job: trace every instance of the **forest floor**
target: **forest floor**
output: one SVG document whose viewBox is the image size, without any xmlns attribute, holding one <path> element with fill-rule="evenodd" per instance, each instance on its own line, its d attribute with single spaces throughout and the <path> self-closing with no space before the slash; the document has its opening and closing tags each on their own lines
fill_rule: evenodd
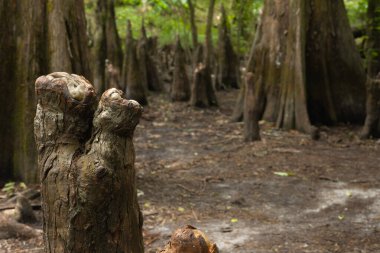
<svg viewBox="0 0 380 253">
<path fill-rule="evenodd" d="M 218 245 L 221 253 L 265 253 L 269 252 L 298 253 L 306 252 L 319 253 L 337 252 L 348 253 L 380 252 L 380 141 L 362 141 L 357 138 L 358 127 L 344 126 L 331 128 L 321 127 L 321 139 L 315 142 L 307 136 L 295 131 L 282 131 L 265 122 L 261 122 L 262 142 L 246 143 L 242 139 L 243 124 L 229 121 L 238 91 L 218 92 L 220 108 L 195 109 L 184 103 L 170 103 L 165 95 L 152 95 L 135 134 L 136 163 L 139 201 L 144 215 L 144 239 L 147 253 L 152 253 L 163 247 L 175 229 L 190 224 L 202 230 Z M 38 237 L 26 240 L 18 239 L 0 240 L 0 252 L 42 252 L 42 238 Z"/>
</svg>

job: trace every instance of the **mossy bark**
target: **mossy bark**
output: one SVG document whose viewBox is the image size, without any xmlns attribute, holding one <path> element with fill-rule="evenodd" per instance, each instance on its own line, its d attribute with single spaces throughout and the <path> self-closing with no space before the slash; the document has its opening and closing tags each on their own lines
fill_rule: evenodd
<svg viewBox="0 0 380 253">
<path fill-rule="evenodd" d="M 365 91 L 365 76 L 359 54 L 356 50 L 346 13 L 343 1 L 313 0 L 309 2 L 299 0 L 291 1 L 276 0 L 272 1 L 267 0 L 264 4 L 261 20 L 247 67 L 247 72 L 253 72 L 255 87 L 263 86 L 265 105 L 260 113 L 266 121 L 275 121 L 278 128 L 295 129 L 308 133 L 317 138 L 317 129 L 311 124 L 332 124 L 338 122 L 361 122 L 364 117 Z"/>
<path fill-rule="evenodd" d="M 38 78 L 36 82 L 36 91 L 38 103 L 34 124 L 36 141 L 38 149 L 42 199 L 45 252 L 50 253 L 77 253 L 81 252 L 96 253 L 143 253 L 142 234 L 142 217 L 138 207 L 135 179 L 134 161 L 135 157 L 132 140 L 134 131 L 142 112 L 142 107 L 136 102 L 123 99 L 121 90 L 111 89 L 106 91 L 102 96 L 95 112 L 96 95 L 92 86 L 87 80 L 80 76 L 59 72 Z"/>
</svg>

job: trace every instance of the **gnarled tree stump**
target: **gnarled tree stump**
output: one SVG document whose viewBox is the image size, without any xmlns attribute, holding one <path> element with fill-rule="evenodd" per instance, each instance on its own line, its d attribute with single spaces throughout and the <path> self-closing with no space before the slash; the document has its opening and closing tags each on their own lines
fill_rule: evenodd
<svg viewBox="0 0 380 253">
<path fill-rule="evenodd" d="M 52 253 L 80 252 L 119 253 L 143 253 L 142 234 L 142 220 L 137 200 L 135 181 L 134 161 L 135 157 L 132 139 L 134 130 L 142 113 L 142 107 L 135 101 L 123 99 L 122 92 L 116 89 L 109 89 L 104 93 L 94 114 L 94 108 L 96 104 L 96 97 L 93 87 L 87 80 L 80 76 L 59 72 L 38 78 L 36 82 L 36 91 L 38 102 L 35 120 L 35 136 L 38 150 L 44 225 L 44 239 L 46 248 L 45 252 Z"/>
<path fill-rule="evenodd" d="M 160 251 L 160 253 L 219 253 L 219 250 L 216 244 L 210 241 L 203 232 L 194 227 L 188 225 L 184 227 L 176 230 L 171 237 L 170 241 L 169 241 L 164 250 Z"/>
</svg>

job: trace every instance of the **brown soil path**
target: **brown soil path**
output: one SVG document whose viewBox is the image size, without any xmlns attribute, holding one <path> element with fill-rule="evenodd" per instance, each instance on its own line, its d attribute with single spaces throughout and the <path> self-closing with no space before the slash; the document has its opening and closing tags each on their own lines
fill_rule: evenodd
<svg viewBox="0 0 380 253">
<path fill-rule="evenodd" d="M 220 109 L 194 109 L 183 103 L 169 103 L 165 95 L 150 96 L 150 106 L 145 108 L 144 116 L 135 134 L 136 162 L 140 203 L 145 217 L 144 232 L 147 252 L 153 252 L 162 247 L 174 229 L 187 224 L 195 226 L 206 232 L 218 245 L 223 253 L 264 253 L 268 252 L 299 253 L 307 252 L 318 253 L 338 252 L 347 253 L 380 252 L 380 164 L 380 141 L 360 141 L 356 136 L 358 129 L 352 127 L 322 128 L 321 141 L 311 141 L 308 136 L 293 131 L 287 132 L 275 129 L 268 123 L 262 123 L 262 142 L 244 143 L 242 139 L 242 123 L 230 123 L 229 121 L 237 91 L 218 93 Z M 41 238 L 26 240 L 0 240 L 0 252 L 42 252 Z"/>
<path fill-rule="evenodd" d="M 218 93 L 221 109 L 194 109 L 183 103 L 169 103 L 162 95 L 151 99 L 151 107 L 146 107 L 144 119 L 137 130 L 135 140 L 137 156 L 138 182 L 145 219 L 147 252 L 153 252 L 164 244 L 171 232 L 176 228 L 186 224 L 191 224 L 205 231 L 219 246 L 222 252 L 259 252 L 380 252 L 380 198 L 380 143 L 373 141 L 359 141 L 356 135 L 357 129 L 351 127 L 322 128 L 321 140 L 313 141 L 306 136 L 297 132 L 286 132 L 275 129 L 267 123 L 263 123 L 262 142 L 244 143 L 241 136 L 242 123 L 228 123 L 237 92 Z M 283 176 L 277 172 L 286 172 L 291 176 Z"/>
</svg>

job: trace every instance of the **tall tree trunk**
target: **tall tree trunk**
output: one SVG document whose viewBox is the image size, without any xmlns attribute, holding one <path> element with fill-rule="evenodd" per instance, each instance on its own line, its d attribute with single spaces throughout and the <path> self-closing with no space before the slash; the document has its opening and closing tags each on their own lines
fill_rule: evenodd
<svg viewBox="0 0 380 253">
<path fill-rule="evenodd" d="M 135 157 L 132 140 L 134 130 L 142 113 L 142 107 L 136 102 L 123 99 L 121 90 L 112 89 L 107 90 L 102 96 L 95 114 L 93 110 L 96 100 L 96 95 L 92 86 L 87 80 L 80 76 L 59 72 L 38 78 L 36 82 L 36 92 L 38 103 L 34 126 L 39 159 L 44 227 L 45 253 L 67 253 L 71 252 L 106 253 L 116 252 L 131 253 L 143 253 L 142 234 L 142 217 L 138 206 L 135 179 L 134 161 Z"/>
<path fill-rule="evenodd" d="M 220 23 L 218 29 L 219 32 L 218 41 L 217 60 L 216 89 L 239 88 L 239 61 L 237 56 L 234 51 L 231 41 L 229 33 L 228 22 L 224 6 L 222 4 L 221 9 L 221 18 Z"/>
<path fill-rule="evenodd" d="M 196 23 L 195 14 L 195 9 L 192 0 L 187 0 L 187 2 L 189 7 L 190 23 L 191 27 L 192 41 L 194 51 L 197 48 L 198 44 L 198 35 Z"/>
<path fill-rule="evenodd" d="M 80 74 L 92 81 L 92 74 L 90 70 L 89 58 L 88 41 L 86 30 L 86 23 L 83 0 L 70 0 L 66 1 L 54 0 L 46 0 L 47 20 L 48 28 L 48 36 L 47 34 L 48 44 L 49 72 L 64 71 L 77 74 Z"/>
<path fill-rule="evenodd" d="M 18 0 L 12 1 L 0 0 L 0 56 L 2 63 L 0 70 L 0 77 L 4 84 L 0 86 L 1 105 L 0 114 L 1 123 L 0 128 L 0 147 L 3 151 L 0 155 L 0 174 L 22 180 L 26 182 L 36 182 L 38 178 L 35 145 L 33 137 L 33 118 L 35 113 L 34 80 L 40 75 L 49 71 L 63 71 L 74 72 L 91 78 L 91 73 L 89 67 L 88 54 L 83 1 L 26 0 L 22 1 Z"/>
<path fill-rule="evenodd" d="M 204 60 L 204 64 L 209 67 L 211 68 L 212 62 L 213 51 L 212 40 L 212 28 L 214 13 L 215 0 L 210 0 L 209 3 L 207 18 L 205 40 Z"/>
<path fill-rule="evenodd" d="M 131 52 L 133 44 L 134 38 L 133 39 L 132 26 L 130 20 L 127 20 L 126 36 L 125 43 L 125 52 L 123 60 L 123 65 L 122 69 L 121 84 L 122 90 L 126 90 L 127 84 L 127 77 L 128 67 L 128 63 L 130 60 Z"/>
<path fill-rule="evenodd" d="M 145 87 L 152 91 L 161 91 L 162 87 L 161 82 L 156 64 L 152 55 L 154 49 L 149 47 L 150 43 L 146 33 L 144 23 L 142 23 L 141 28 L 141 33 L 140 38 L 138 42 L 137 49 L 137 55 L 140 66 L 141 76 Z"/>
<path fill-rule="evenodd" d="M 127 64 L 128 69 L 127 76 L 127 82 L 126 97 L 129 99 L 133 99 L 137 101 L 141 104 L 143 105 L 147 105 L 148 103 L 146 93 L 146 88 L 145 88 L 143 83 L 142 82 L 142 72 L 141 70 L 143 66 L 141 66 L 137 57 L 137 43 L 136 41 L 132 41 L 128 65 Z"/>
<path fill-rule="evenodd" d="M 209 4 L 207 20 L 206 29 L 206 36 L 204 50 L 202 45 L 198 45 L 196 52 L 194 74 L 193 81 L 191 89 L 191 96 L 190 103 L 192 106 L 201 107 L 217 106 L 217 101 L 214 89 L 213 89 L 211 73 L 212 73 L 212 56 L 213 52 L 212 47 L 212 28 L 214 8 L 215 4 L 215 0 L 210 0 Z M 203 52 L 202 58 L 204 59 L 200 60 L 201 52 Z"/>
<path fill-rule="evenodd" d="M 367 23 L 368 21 L 367 30 L 367 34 L 368 38 L 366 47 L 367 55 L 366 54 L 367 61 L 368 77 L 375 78 L 380 71 L 380 2 L 376 0 L 368 0 Z"/>
<path fill-rule="evenodd" d="M 315 0 L 308 1 L 294 0 L 265 0 L 264 8 L 251 55 L 247 65 L 247 72 L 253 72 L 255 87 L 263 87 L 265 105 L 260 113 L 265 120 L 276 122 L 277 127 L 288 129 L 296 129 L 310 134 L 316 138 L 317 134 L 316 128 L 311 124 L 332 124 L 338 122 L 359 122 L 363 120 L 365 99 L 365 76 L 359 55 L 355 47 L 343 1 Z"/>
<path fill-rule="evenodd" d="M 117 30 L 115 19 L 114 0 L 91 0 L 90 4 L 91 6 L 90 21 L 90 34 L 92 35 L 93 45 L 91 50 L 92 56 L 92 67 L 94 74 L 94 87 L 100 92 L 110 88 L 110 86 L 106 79 L 105 74 L 106 65 L 105 64 L 106 58 L 113 67 L 114 67 L 115 73 L 120 73 L 122 66 L 122 52 L 120 40 Z M 120 84 L 116 85 L 119 87 Z M 115 78 L 119 79 L 120 77 Z"/>
<path fill-rule="evenodd" d="M 186 71 L 186 65 L 185 54 L 184 50 L 181 45 L 179 36 L 177 36 L 175 49 L 174 62 L 173 80 L 171 90 L 170 96 L 172 101 L 188 101 L 190 97 L 190 85 L 188 77 Z"/>
<path fill-rule="evenodd" d="M 264 103 L 263 94 L 263 86 L 260 85 L 260 80 L 256 83 L 254 83 L 254 75 L 250 72 L 246 74 L 246 79 L 245 81 L 246 85 L 244 101 L 245 105 L 244 106 L 245 110 L 244 111 L 244 117 L 246 120 L 244 121 L 245 125 L 244 124 L 245 134 L 245 141 L 256 141 L 261 139 L 259 130 L 259 121 L 261 116 L 262 108 Z M 259 86 L 255 88 L 255 84 Z"/>
<path fill-rule="evenodd" d="M 368 8 L 367 15 L 368 21 L 367 32 L 368 38 L 366 48 L 367 53 L 366 57 L 367 65 L 367 96 L 366 111 L 367 113 L 365 123 L 361 133 L 361 138 L 380 137 L 380 67 L 380 5 L 379 1 L 373 0 L 368 0 Z"/>
</svg>

